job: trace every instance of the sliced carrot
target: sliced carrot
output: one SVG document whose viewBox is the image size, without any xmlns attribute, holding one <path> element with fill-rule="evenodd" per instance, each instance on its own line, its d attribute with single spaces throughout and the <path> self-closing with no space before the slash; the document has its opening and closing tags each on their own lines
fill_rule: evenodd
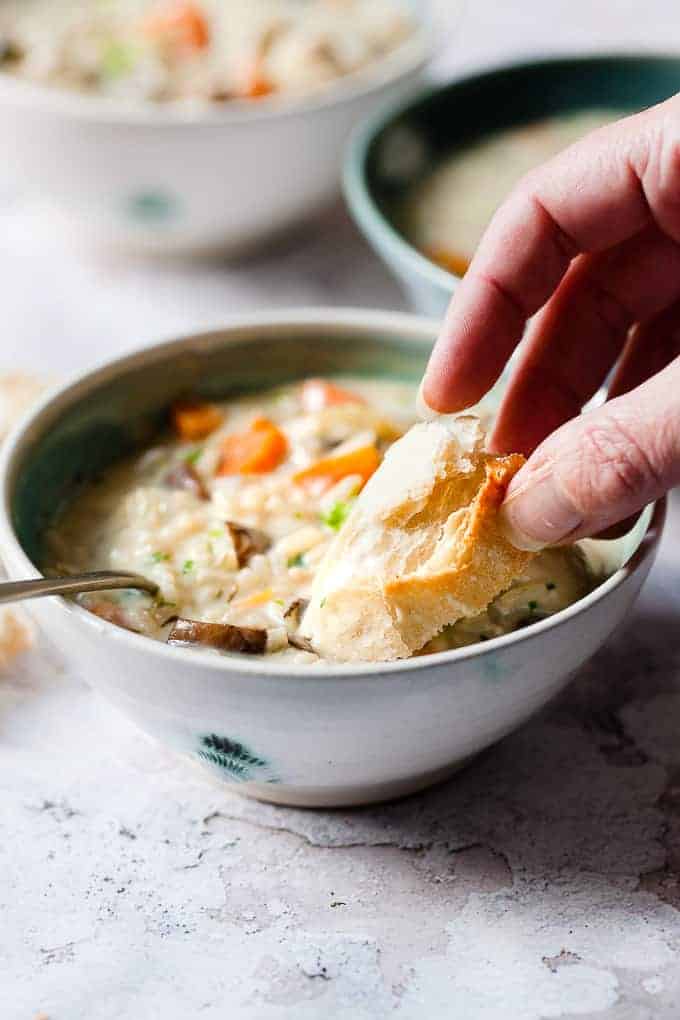
<svg viewBox="0 0 680 1020">
<path fill-rule="evenodd" d="M 272 588 L 268 588 L 249 596 L 231 603 L 231 608 L 236 608 L 240 609 L 253 608 L 257 607 L 266 603 L 273 599 L 274 594 Z"/>
<path fill-rule="evenodd" d="M 303 383 L 301 390 L 301 398 L 303 409 L 307 412 L 316 412 L 331 406 L 339 405 L 345 403 L 365 404 L 365 399 L 343 388 L 328 380 L 320 378 L 310 378 Z"/>
<path fill-rule="evenodd" d="M 238 96 L 242 98 L 253 99 L 262 98 L 272 94 L 275 90 L 273 85 L 266 76 L 261 58 L 257 58 L 243 65 L 240 76 L 241 80 L 240 86 L 237 90 Z"/>
<path fill-rule="evenodd" d="M 174 405 L 171 410 L 171 416 L 173 427 L 180 438 L 191 441 L 205 438 L 218 428 L 223 423 L 223 417 L 219 410 L 213 405 L 205 403 L 197 403 L 181 402 Z"/>
<path fill-rule="evenodd" d="M 275 91 L 273 85 L 268 81 L 264 75 L 255 73 L 252 77 L 245 91 L 244 98 L 255 99 L 262 98 L 270 95 Z"/>
<path fill-rule="evenodd" d="M 380 456 L 375 446 L 370 445 L 358 448 L 339 455 L 325 457 L 306 468 L 296 473 L 293 477 L 294 482 L 305 485 L 309 484 L 320 485 L 327 488 L 349 475 L 358 475 L 362 480 L 362 484 L 365 484 L 380 464 Z"/>
<path fill-rule="evenodd" d="M 174 2 L 162 3 L 146 17 L 143 23 L 143 31 L 150 37 L 166 41 L 178 50 L 189 53 L 206 48 L 210 41 L 209 27 L 206 18 L 198 5 L 187 0 L 174 0 Z"/>
<path fill-rule="evenodd" d="M 254 420 L 247 431 L 226 436 L 221 445 L 221 457 L 217 471 L 217 475 L 248 474 L 265 473 L 274 470 L 286 456 L 288 448 L 286 437 L 274 423 L 266 418 L 261 417 Z"/>
<path fill-rule="evenodd" d="M 469 268 L 470 260 L 465 257 L 450 250 L 442 248 L 431 248 L 425 250 L 424 254 L 433 261 L 456 276 L 463 277 Z"/>
</svg>

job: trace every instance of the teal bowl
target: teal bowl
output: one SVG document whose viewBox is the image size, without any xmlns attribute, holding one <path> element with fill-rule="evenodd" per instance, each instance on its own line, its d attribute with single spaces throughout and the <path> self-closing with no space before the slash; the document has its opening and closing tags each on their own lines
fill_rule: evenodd
<svg viewBox="0 0 680 1020">
<path fill-rule="evenodd" d="M 634 112 L 664 100 L 680 89 L 680 57 L 657 55 L 610 55 L 542 60 L 510 65 L 435 87 L 374 117 L 354 134 L 347 153 L 344 177 L 345 196 L 353 217 L 370 244 L 400 280 L 414 308 L 428 315 L 442 316 L 460 278 L 432 262 L 413 245 L 398 224 L 407 191 L 445 157 L 487 134 L 554 114 L 595 107 Z"/>
</svg>

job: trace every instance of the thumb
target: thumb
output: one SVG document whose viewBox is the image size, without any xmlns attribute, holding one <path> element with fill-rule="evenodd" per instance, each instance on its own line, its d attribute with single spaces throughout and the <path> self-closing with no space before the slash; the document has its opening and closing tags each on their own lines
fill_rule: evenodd
<svg viewBox="0 0 680 1020">
<path fill-rule="evenodd" d="M 676 359 L 664 371 L 629 393 L 568 422 L 544 441 L 512 481 L 502 510 L 513 541 L 522 548 L 535 549 L 596 534 L 640 510 L 680 481 L 680 359 Z"/>
</svg>

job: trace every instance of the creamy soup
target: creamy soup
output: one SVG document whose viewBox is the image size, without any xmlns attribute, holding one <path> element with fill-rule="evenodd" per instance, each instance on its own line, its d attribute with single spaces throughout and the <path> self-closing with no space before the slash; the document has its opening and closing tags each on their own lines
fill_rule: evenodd
<svg viewBox="0 0 680 1020">
<path fill-rule="evenodd" d="M 153 0 L 0 0 L 0 68 L 36 82 L 128 100 L 222 102 L 234 99 L 256 99 L 276 93 L 305 94 L 376 62 L 409 40 L 416 41 L 416 26 L 398 0 Z"/>
<path fill-rule="evenodd" d="M 404 383 L 349 378 L 332 380 L 315 379 L 219 404 L 184 403 L 170 409 L 171 431 L 150 448 L 113 467 L 103 479 L 82 489 L 48 534 L 48 572 L 70 572 L 100 569 L 132 570 L 148 577 L 160 587 L 158 597 L 128 591 L 80 596 L 81 605 L 104 619 L 161 641 L 252 654 L 270 654 L 301 662 L 317 663 L 319 657 L 298 631 L 315 573 L 333 537 L 342 527 L 357 494 L 382 461 L 385 450 L 414 422 L 415 387 Z M 578 548 L 545 551 L 534 560 L 521 578 L 480 616 L 448 627 L 423 652 L 463 646 L 506 633 L 560 610 L 589 592 L 594 582 Z"/>
<path fill-rule="evenodd" d="M 622 116 L 613 110 L 593 109 L 555 116 L 492 134 L 450 156 L 413 188 L 403 211 L 403 230 L 421 251 L 458 276 L 465 272 L 489 221 L 506 196 L 525 174 L 589 132 Z"/>
</svg>

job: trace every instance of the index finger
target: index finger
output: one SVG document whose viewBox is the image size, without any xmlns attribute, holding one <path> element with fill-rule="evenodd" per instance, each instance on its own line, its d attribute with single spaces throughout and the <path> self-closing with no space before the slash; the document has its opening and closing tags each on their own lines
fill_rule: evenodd
<svg viewBox="0 0 680 1020">
<path fill-rule="evenodd" d="M 662 105 L 595 131 L 525 177 L 495 214 L 451 303 L 444 326 L 430 359 L 423 387 L 424 399 L 435 411 L 457 411 L 476 403 L 497 379 L 514 348 L 520 342 L 527 320 L 550 298 L 576 254 L 601 251 L 634 235 L 652 220 L 653 201 L 659 198 L 655 184 L 664 168 L 654 165 L 664 161 L 663 145 L 657 143 L 669 118 L 675 121 L 680 107 L 676 96 Z"/>
</svg>

